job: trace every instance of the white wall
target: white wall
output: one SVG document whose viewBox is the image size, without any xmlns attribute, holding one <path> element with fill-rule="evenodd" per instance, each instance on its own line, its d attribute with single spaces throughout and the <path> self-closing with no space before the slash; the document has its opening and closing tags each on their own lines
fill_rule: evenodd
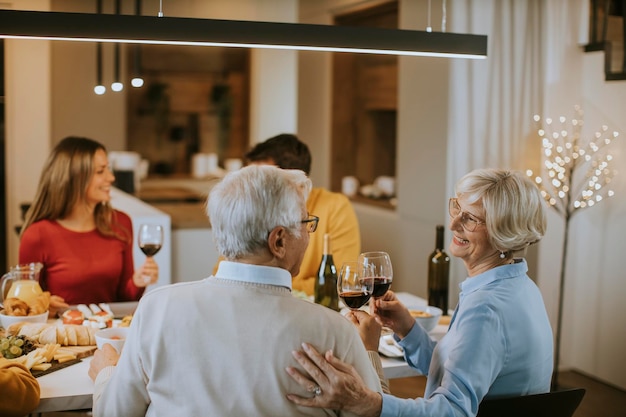
<svg viewBox="0 0 626 417">
<path fill-rule="evenodd" d="M 250 130 L 250 144 L 261 142 L 273 136 L 283 133 L 297 133 L 297 125 L 297 52 L 293 51 L 273 50 L 253 50 L 251 58 L 251 82 L 250 101 L 251 105 Z M 292 14 L 288 21 L 295 21 L 296 15 Z M 268 97 L 272 98 L 273 105 L 269 105 Z"/>
<path fill-rule="evenodd" d="M 13 231 L 14 226 L 22 223 L 19 203 L 31 201 L 36 190 L 38 177 L 50 149 L 51 116 L 50 105 L 51 78 L 48 70 L 51 60 L 51 46 L 47 41 L 5 40 L 5 86 L 6 148 L 5 166 L 6 174 L 6 200 L 7 214 L 6 221 L 8 233 L 5 239 L 7 251 L 7 265 L 17 265 L 18 253 L 18 237 Z M 18 6 L 23 9 L 48 10 L 49 0 L 21 0 Z M 9 9 L 13 4 L 17 7 L 17 2 L 8 2 Z"/>
<path fill-rule="evenodd" d="M 172 231 L 172 282 L 181 282 L 194 281 L 206 278 L 211 274 L 219 256 L 214 243 L 211 229 L 206 228 L 204 229 L 177 229 Z"/>
<path fill-rule="evenodd" d="M 298 93 L 297 84 L 298 53 L 294 51 L 261 49 L 256 49 L 251 52 L 251 78 L 250 105 L 251 109 L 250 126 L 250 143 L 254 144 L 281 133 L 293 133 L 297 132 Z M 268 2 L 264 8 L 258 7 L 255 20 L 265 21 L 298 22 L 298 2 L 287 0 L 274 0 L 273 4 Z"/>
<path fill-rule="evenodd" d="M 604 77 L 604 54 L 600 52 L 586 53 L 579 52 L 581 63 L 576 71 L 579 75 L 575 80 L 556 81 L 552 84 L 548 107 L 569 118 L 573 115 L 573 105 L 580 104 L 584 111 L 583 139 L 587 141 L 603 124 L 621 133 L 619 137 L 611 146 L 615 164 L 618 173 L 613 184 L 616 196 L 606 200 L 595 206 L 576 212 L 570 222 L 564 296 L 561 362 L 561 368 L 575 368 L 620 387 L 626 390 L 626 363 L 621 359 L 626 349 L 626 334 L 622 320 L 626 315 L 626 281 L 624 277 L 622 257 L 624 253 L 623 237 L 626 230 L 626 120 L 626 81 L 605 82 Z M 547 234 L 541 244 L 540 257 L 540 285 L 552 318 L 556 318 L 558 295 L 558 279 L 560 271 L 564 229 L 564 220 L 550 210 Z M 559 93 L 569 88 L 575 90 L 579 94 Z M 576 86 L 570 88 L 572 81 Z"/>
</svg>

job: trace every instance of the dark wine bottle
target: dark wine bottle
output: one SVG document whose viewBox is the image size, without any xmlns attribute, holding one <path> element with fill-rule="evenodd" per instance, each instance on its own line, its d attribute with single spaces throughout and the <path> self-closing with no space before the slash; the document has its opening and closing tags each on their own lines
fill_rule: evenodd
<svg viewBox="0 0 626 417">
<path fill-rule="evenodd" d="M 443 249 L 444 241 L 444 227 L 441 225 L 436 225 L 436 246 L 434 252 L 429 256 L 428 271 L 428 304 L 442 309 L 444 315 L 448 314 L 449 271 L 450 258 Z"/>
<path fill-rule="evenodd" d="M 339 311 L 338 301 L 337 282 L 338 277 L 336 267 L 334 263 L 330 245 L 330 235 L 325 233 L 323 243 L 324 241 L 322 258 L 319 267 L 314 292 L 314 302 L 323 305 L 336 311 Z"/>
</svg>

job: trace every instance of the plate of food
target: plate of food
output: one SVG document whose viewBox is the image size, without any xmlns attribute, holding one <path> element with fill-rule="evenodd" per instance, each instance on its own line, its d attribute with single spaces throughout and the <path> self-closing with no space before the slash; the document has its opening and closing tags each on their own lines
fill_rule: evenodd
<svg viewBox="0 0 626 417">
<path fill-rule="evenodd" d="M 393 333 L 380 336 L 379 345 L 378 349 L 379 353 L 387 357 L 394 358 L 400 358 L 404 356 L 403 348 L 397 343 L 393 337 Z"/>
<path fill-rule="evenodd" d="M 132 318 L 132 314 L 125 315 L 120 318 L 116 318 L 117 316 L 112 309 L 109 304 L 103 303 L 97 304 L 81 304 L 71 307 L 62 313 L 61 320 L 63 324 L 78 324 L 98 329 L 102 329 L 116 327 L 128 327 Z"/>
</svg>

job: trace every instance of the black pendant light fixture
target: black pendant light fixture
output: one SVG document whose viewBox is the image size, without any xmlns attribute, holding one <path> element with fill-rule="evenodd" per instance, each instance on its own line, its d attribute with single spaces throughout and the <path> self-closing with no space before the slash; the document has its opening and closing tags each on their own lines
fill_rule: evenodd
<svg viewBox="0 0 626 417">
<path fill-rule="evenodd" d="M 122 91 L 124 86 L 121 81 L 120 74 L 120 65 L 121 67 L 120 58 L 120 48 L 121 46 L 119 42 L 114 43 L 114 78 L 113 82 L 111 86 L 112 91 L 117 92 Z M 120 17 L 121 0 L 115 0 L 115 15 Z"/>
<path fill-rule="evenodd" d="M 106 87 L 104 85 L 102 81 L 102 43 L 98 42 L 96 45 L 96 85 L 94 89 L 95 94 L 99 95 L 103 95 L 106 91 Z M 102 0 L 97 0 L 96 5 L 98 15 L 102 13 Z"/>
<path fill-rule="evenodd" d="M 141 45 L 135 44 L 133 47 L 133 57 L 132 76 L 131 83 L 132 87 L 138 88 L 143 86 L 144 81 L 141 75 Z M 141 0 L 135 0 L 135 15 L 137 16 L 141 15 Z"/>
<path fill-rule="evenodd" d="M 75 41 L 213 46 L 345 52 L 480 59 L 487 58 L 487 35 L 481 35 L 359 27 L 288 23 L 147 16 L 115 14 L 101 14 L 0 10 L 0 38 L 64 40 Z"/>
</svg>

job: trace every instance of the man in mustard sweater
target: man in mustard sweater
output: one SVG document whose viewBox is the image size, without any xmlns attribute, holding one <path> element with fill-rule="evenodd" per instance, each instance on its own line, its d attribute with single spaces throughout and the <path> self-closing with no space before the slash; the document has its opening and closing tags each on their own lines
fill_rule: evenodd
<svg viewBox="0 0 626 417">
<path fill-rule="evenodd" d="M 0 416 L 9 417 L 23 416 L 31 412 L 39 405 L 40 399 L 40 388 L 38 382 L 31 374 L 27 368 L 20 364 L 8 360 L 0 356 Z"/>
<path fill-rule="evenodd" d="M 357 259 L 361 249 L 360 229 L 356 215 L 349 199 L 343 194 L 329 191 L 315 186 L 309 195 L 306 205 L 308 213 L 314 214 L 320 218 L 316 234 L 311 235 L 310 242 L 303 259 L 299 274 L 294 277 L 292 283 L 293 289 L 305 292 L 309 295 L 313 295 L 315 281 L 322 256 L 324 234 L 329 233 L 331 238 L 331 247 L 334 263 L 339 271 L 343 262 Z M 307 145 L 300 141 L 294 134 L 280 134 L 258 144 L 245 155 L 246 161 L 250 163 L 275 165 L 284 169 L 299 169 L 310 175 L 312 157 Z"/>
</svg>

